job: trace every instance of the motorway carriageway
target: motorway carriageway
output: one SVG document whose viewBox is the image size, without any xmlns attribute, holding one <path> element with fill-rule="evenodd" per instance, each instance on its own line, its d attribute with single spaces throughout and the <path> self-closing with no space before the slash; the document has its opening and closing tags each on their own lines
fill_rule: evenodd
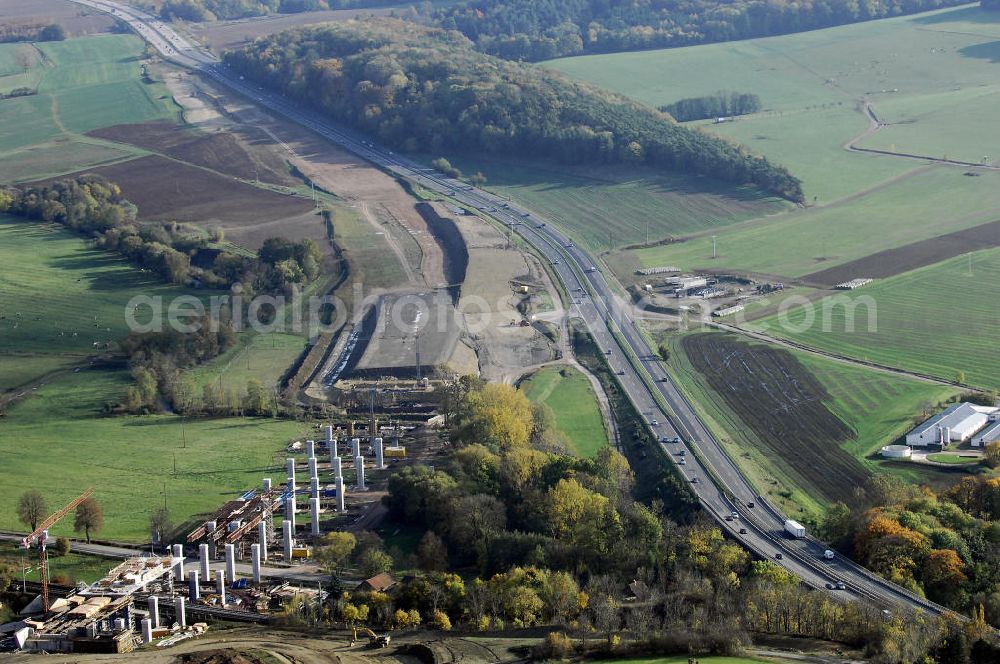
<svg viewBox="0 0 1000 664">
<path fill-rule="evenodd" d="M 72 0 L 112 14 L 123 20 L 172 62 L 195 69 L 262 106 L 313 131 L 375 165 L 477 210 L 514 230 L 547 260 L 574 302 L 569 314 L 584 321 L 599 347 L 613 350 L 609 361 L 618 371 L 617 379 L 637 409 L 648 421 L 665 457 L 690 484 L 703 506 L 725 530 L 762 558 L 776 562 L 814 588 L 823 590 L 838 582 L 846 583 L 847 590 L 829 590 L 833 597 L 867 599 L 880 607 L 918 609 L 935 615 L 949 611 L 887 581 L 840 555 L 831 560 L 823 559 L 824 544 L 813 538 L 791 539 L 784 531 L 784 516 L 755 491 L 721 445 L 706 428 L 655 355 L 590 255 L 536 214 L 509 205 L 504 199 L 443 175 L 370 141 L 367 137 L 229 73 L 215 57 L 196 48 L 160 20 L 137 9 L 107 0 Z M 682 449 L 686 463 L 680 464 Z M 678 436 L 682 442 L 668 442 Z"/>
</svg>

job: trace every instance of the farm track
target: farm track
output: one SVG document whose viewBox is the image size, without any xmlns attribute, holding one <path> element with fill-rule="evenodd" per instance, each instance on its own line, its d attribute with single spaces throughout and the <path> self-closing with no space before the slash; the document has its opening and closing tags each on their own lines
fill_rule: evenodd
<svg viewBox="0 0 1000 664">
<path fill-rule="evenodd" d="M 865 99 L 862 103 L 862 111 L 870 121 L 870 127 L 844 144 L 843 148 L 849 151 L 889 156 L 903 159 L 914 160 L 992 171 L 1000 171 L 1000 166 L 922 155 L 912 153 L 896 152 L 872 148 L 859 147 L 857 143 L 872 136 L 888 124 L 881 121 L 875 112 L 873 104 Z"/>
</svg>

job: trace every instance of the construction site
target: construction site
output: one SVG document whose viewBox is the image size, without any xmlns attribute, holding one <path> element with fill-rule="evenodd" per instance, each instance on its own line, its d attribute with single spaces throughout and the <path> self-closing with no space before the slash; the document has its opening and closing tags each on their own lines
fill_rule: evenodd
<svg viewBox="0 0 1000 664">
<path fill-rule="evenodd" d="M 294 597 L 313 606 L 326 600 L 320 581 L 330 578 L 312 562 L 314 545 L 325 533 L 355 527 L 375 527 L 382 514 L 379 488 L 384 486 L 390 466 L 408 462 L 406 443 L 413 440 L 415 426 L 381 425 L 374 415 L 374 401 L 369 402 L 370 419 L 363 428 L 353 421 L 340 426 L 321 425 L 319 440 L 296 441 L 286 446 L 285 478 L 262 477 L 260 486 L 223 505 L 160 555 L 135 555 L 112 567 L 104 577 L 91 585 L 61 586 L 50 584 L 47 571 L 48 548 L 55 542 L 48 530 L 94 493 L 89 489 L 39 524 L 38 528 L 20 541 L 23 548 L 37 551 L 41 583 L 22 583 L 19 589 L 27 604 L 17 613 L 17 619 L 0 626 L 0 651 L 99 653 L 124 653 L 149 644 L 166 647 L 203 633 L 216 621 L 265 624 Z"/>
</svg>

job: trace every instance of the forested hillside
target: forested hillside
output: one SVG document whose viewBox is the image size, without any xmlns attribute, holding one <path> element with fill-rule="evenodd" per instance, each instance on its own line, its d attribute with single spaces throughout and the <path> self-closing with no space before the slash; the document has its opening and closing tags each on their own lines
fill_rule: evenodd
<svg viewBox="0 0 1000 664">
<path fill-rule="evenodd" d="M 872 0 L 772 0 L 735 0 L 728 2 L 713 0 L 648 0 L 641 2 L 626 0 L 468 0 L 439 10 L 434 17 L 442 27 L 459 30 L 475 42 L 480 50 L 509 59 L 540 60 L 575 54 L 662 48 L 790 33 L 962 4 L 963 0 L 891 0 L 887 2 Z"/>
<path fill-rule="evenodd" d="M 568 163 L 643 163 L 655 167 L 699 174 L 738 184 L 751 184 L 796 202 L 802 199 L 800 183 L 783 168 L 722 139 L 677 125 L 669 115 L 546 69 L 490 57 L 475 50 L 469 41 L 455 33 L 390 19 L 369 19 L 293 30 L 260 40 L 225 56 L 226 63 L 245 76 L 315 106 L 336 119 L 377 136 L 380 141 L 406 151 L 439 154 L 447 150 L 553 158 Z"/>
</svg>

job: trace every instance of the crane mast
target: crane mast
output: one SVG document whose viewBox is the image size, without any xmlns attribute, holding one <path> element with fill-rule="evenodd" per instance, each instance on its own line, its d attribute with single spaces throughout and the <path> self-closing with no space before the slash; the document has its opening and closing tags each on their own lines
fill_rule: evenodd
<svg viewBox="0 0 1000 664">
<path fill-rule="evenodd" d="M 46 542 L 48 529 L 64 517 L 93 494 L 93 488 L 88 488 L 85 492 L 73 500 L 65 506 L 45 519 L 33 532 L 23 538 L 21 544 L 22 548 L 28 549 L 37 543 L 39 559 L 39 571 L 42 588 L 42 596 L 43 612 L 47 613 L 50 607 L 49 600 L 49 584 L 47 562 Z"/>
</svg>

